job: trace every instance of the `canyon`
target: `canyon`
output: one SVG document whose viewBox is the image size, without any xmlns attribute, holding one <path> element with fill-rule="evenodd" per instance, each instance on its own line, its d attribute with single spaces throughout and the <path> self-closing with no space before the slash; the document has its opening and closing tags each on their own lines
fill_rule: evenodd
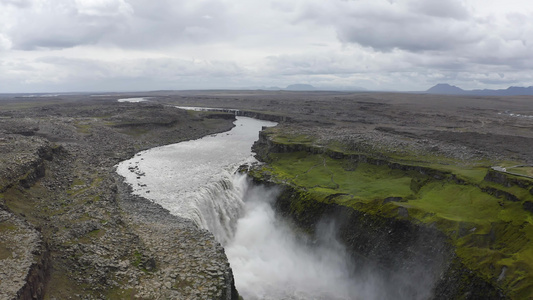
<svg viewBox="0 0 533 300">
<path fill-rule="evenodd" d="M 524 166 L 518 172 L 530 175 L 532 145 L 531 118 L 520 117 L 532 115 L 530 97 L 476 97 L 370 93 L 231 91 L 160 91 L 91 97 L 87 95 L 63 96 L 35 99 L 3 98 L 0 110 L 0 141 L 3 162 L 0 169 L 1 221 L 0 262 L 2 266 L 0 285 L 6 299 L 46 298 L 77 299 L 170 298 L 174 297 L 238 299 L 233 274 L 224 250 L 209 232 L 198 228 L 189 220 L 170 214 L 166 209 L 131 193 L 131 189 L 114 171 L 115 165 L 143 150 L 226 131 L 232 127 L 235 113 L 228 109 L 240 109 L 237 114 L 279 122 L 278 126 L 263 130 L 254 149 L 261 164 L 252 166 L 247 172 L 256 184 L 276 187 L 282 190 L 273 205 L 276 211 L 312 239 L 321 220 L 334 220 L 338 237 L 352 256 L 385 273 L 401 289 L 388 291 L 385 296 L 445 299 L 456 298 L 519 299 L 531 296 L 531 213 L 533 205 L 532 183 L 529 178 L 500 172 L 490 167 Z M 186 112 L 174 106 L 220 107 L 229 112 Z M 141 103 L 120 103 L 115 100 L 126 97 L 143 97 L 149 100 Z"/>
</svg>

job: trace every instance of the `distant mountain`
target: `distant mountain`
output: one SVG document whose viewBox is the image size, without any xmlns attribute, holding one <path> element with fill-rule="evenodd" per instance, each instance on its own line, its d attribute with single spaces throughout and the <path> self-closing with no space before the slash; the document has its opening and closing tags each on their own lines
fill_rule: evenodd
<svg viewBox="0 0 533 300">
<path fill-rule="evenodd" d="M 487 89 L 481 90 L 473 90 L 469 92 L 478 95 L 505 96 L 526 95 L 533 95 L 533 86 L 527 87 L 515 87 L 513 86 L 506 89 L 491 90 Z"/>
<path fill-rule="evenodd" d="M 441 94 L 458 95 L 467 93 L 468 92 L 458 87 L 447 84 L 437 84 L 426 91 L 427 93 L 434 94 Z"/>
<path fill-rule="evenodd" d="M 426 93 L 433 94 L 458 95 L 473 95 L 496 96 L 505 96 L 528 95 L 533 95 L 533 86 L 527 87 L 515 87 L 513 86 L 506 89 L 500 89 L 496 90 L 488 89 L 479 90 L 481 89 L 471 90 L 464 90 L 458 87 L 447 84 L 437 84 L 426 91 Z"/>
<path fill-rule="evenodd" d="M 285 90 L 294 91 L 312 91 L 316 90 L 314 86 L 307 84 L 291 84 L 285 88 Z"/>
</svg>

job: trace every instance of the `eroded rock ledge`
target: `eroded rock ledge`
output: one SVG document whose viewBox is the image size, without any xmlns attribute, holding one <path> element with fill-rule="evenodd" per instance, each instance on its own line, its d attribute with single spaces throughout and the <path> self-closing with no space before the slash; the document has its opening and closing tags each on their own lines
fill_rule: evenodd
<svg viewBox="0 0 533 300">
<path fill-rule="evenodd" d="M 49 256 L 49 252 L 43 240 L 41 233 L 22 216 L 13 213 L 4 203 L 4 192 L 14 186 L 31 187 L 37 180 L 45 175 L 45 161 L 51 159 L 54 149 L 45 141 L 20 135 L 11 136 L 0 133 L 0 146 L 2 154 L 0 169 L 0 290 L 0 299 L 37 299 L 43 297 Z"/>
<path fill-rule="evenodd" d="M 415 298 L 419 297 L 416 285 L 428 284 L 428 295 L 433 299 L 520 299 L 530 294 L 530 285 L 526 283 L 531 266 L 526 258 L 519 259 L 523 253 L 529 253 L 527 242 L 530 226 L 527 221 L 531 182 L 494 173 L 488 166 L 457 166 L 402 159 L 394 159 L 378 153 L 345 151 L 338 144 L 317 146 L 312 137 L 288 134 L 280 129 L 270 129 L 260 134 L 260 140 L 253 146 L 258 158 L 267 164 L 256 166 L 249 173 L 257 183 L 281 186 L 282 192 L 275 205 L 278 211 L 292 220 L 302 229 L 312 233 L 317 223 L 324 218 L 334 219 L 338 223 L 339 237 L 355 257 L 401 277 L 413 279 L 414 286 L 406 285 L 408 294 L 411 287 Z M 485 211 L 479 217 L 479 208 L 470 201 L 481 201 L 480 207 L 489 207 L 495 211 Z M 510 223 L 505 215 L 515 215 L 517 219 Z M 481 256 L 485 251 L 492 252 L 495 256 Z M 509 235 L 515 236 L 517 240 L 509 241 Z M 509 273 L 510 268 L 516 271 L 524 273 Z M 513 256 L 514 260 L 499 259 Z M 457 202 L 463 207 L 455 209 Z M 356 182 L 367 179 L 368 183 Z M 484 218 L 491 220 L 488 225 Z M 527 218 L 523 222 L 518 218 Z"/>
<path fill-rule="evenodd" d="M 9 212 L 5 208 L 0 206 L 0 299 L 37 299 L 42 298 L 43 294 L 48 260 L 48 252 L 42 240 L 41 234 L 24 220 Z"/>
<path fill-rule="evenodd" d="M 170 215 L 167 211 L 143 198 L 130 197 L 129 189 L 115 173 L 114 165 L 141 150 L 228 130 L 232 127 L 232 118 L 205 117 L 200 113 L 194 114 L 160 105 L 119 103 L 111 99 L 65 101 L 59 105 L 40 103 L 28 108 L 0 111 L 0 253 L 0 299 L 130 299 L 238 299 L 233 280 L 233 276 L 223 249 L 208 232 L 199 229 L 189 221 Z"/>
</svg>

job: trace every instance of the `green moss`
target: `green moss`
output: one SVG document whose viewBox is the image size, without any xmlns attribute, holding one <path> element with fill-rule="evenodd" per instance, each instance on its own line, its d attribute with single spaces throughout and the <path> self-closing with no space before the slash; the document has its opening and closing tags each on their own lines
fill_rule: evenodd
<svg viewBox="0 0 533 300">
<path fill-rule="evenodd" d="M 457 178 L 466 181 L 473 183 L 478 183 L 482 182 L 487 173 L 488 167 L 490 166 L 462 166 L 453 165 L 449 166 L 439 166 L 439 167 L 456 175 L 457 175 Z"/>
<path fill-rule="evenodd" d="M 143 127 L 139 126 L 131 126 L 129 127 L 120 128 L 119 130 L 120 132 L 134 137 L 139 137 L 146 134 L 146 133 L 150 132 L 150 129 L 148 128 Z"/>
<path fill-rule="evenodd" d="M 508 193 L 515 196 L 521 201 L 525 201 L 528 200 L 533 201 L 533 196 L 529 191 L 528 189 L 519 187 L 519 186 L 514 185 L 509 187 L 510 186 L 505 186 L 497 183 L 485 181 L 484 181 L 479 184 L 480 189 L 481 188 L 491 188 Z"/>
<path fill-rule="evenodd" d="M 77 121 L 74 125 L 77 129 L 79 133 L 85 134 L 89 134 L 91 130 L 91 124 L 83 123 L 79 121 Z"/>
<path fill-rule="evenodd" d="M 76 178 L 73 180 L 73 184 L 72 182 L 71 187 L 77 187 L 75 186 L 85 185 L 85 181 L 82 180 L 78 178 Z"/>
<path fill-rule="evenodd" d="M 67 191 L 67 192 L 71 197 L 82 195 L 86 192 L 97 187 L 103 180 L 103 178 L 97 176 L 92 179 L 92 181 L 89 186 L 86 182 L 80 179 L 75 178 Z"/>
<path fill-rule="evenodd" d="M 136 299 L 135 294 L 136 296 L 136 290 L 133 288 L 124 289 L 120 288 L 114 288 L 109 291 L 107 295 L 106 299 L 112 300 L 125 299 Z"/>
<path fill-rule="evenodd" d="M 293 135 L 285 134 L 279 134 L 275 136 L 274 140 L 276 143 L 285 144 L 296 144 L 300 145 L 303 144 L 307 144 L 311 145 L 314 141 L 310 136 L 299 134 L 291 134 Z"/>
<path fill-rule="evenodd" d="M 134 258 L 132 262 L 132 265 L 136 267 L 139 267 L 142 261 L 142 254 L 136 250 L 133 255 Z"/>
<path fill-rule="evenodd" d="M 11 222 L 7 221 L 2 221 L 4 222 L 0 222 L 0 233 L 4 233 L 8 231 L 12 231 L 17 229 L 16 225 Z"/>
<path fill-rule="evenodd" d="M 342 160 L 336 160 L 323 155 L 306 154 L 305 152 L 298 152 L 294 153 L 286 153 L 273 155 L 275 158 L 270 165 L 270 170 L 278 178 L 284 180 L 289 180 L 297 186 L 309 189 L 316 188 L 328 189 L 332 193 L 343 193 L 352 195 L 356 199 L 363 201 L 370 199 L 384 199 L 390 197 L 406 197 L 412 194 L 410 186 L 412 178 L 408 176 L 411 172 L 390 169 L 388 166 L 374 166 L 367 163 L 360 163 L 353 171 L 346 167 L 346 162 Z"/>
<path fill-rule="evenodd" d="M 154 269 L 149 269 L 145 266 L 148 261 L 144 255 L 140 252 L 137 250 L 135 250 L 133 254 L 133 258 L 131 262 L 132 265 L 141 270 L 145 273 L 148 273 L 154 271 Z"/>
<path fill-rule="evenodd" d="M 522 167 L 508 168 L 507 171 L 523 175 L 533 177 L 533 166 L 528 166 L 526 167 Z"/>
<path fill-rule="evenodd" d="M 0 260 L 12 258 L 12 256 L 13 252 L 11 248 L 4 244 L 0 243 Z"/>
<path fill-rule="evenodd" d="M 416 200 L 412 200 L 408 202 L 412 207 L 416 207 L 432 213 L 441 218 L 448 219 L 454 221 L 463 222 L 467 221 L 477 223 L 484 224 L 496 221 L 501 208 L 498 199 L 483 192 L 477 187 L 470 185 L 462 185 L 446 182 L 433 182 L 423 187 L 420 191 Z"/>
<path fill-rule="evenodd" d="M 84 244 L 88 244 L 93 242 L 96 239 L 101 237 L 105 234 L 105 230 L 101 229 L 97 229 L 87 233 L 87 234 L 79 239 L 79 242 Z"/>
<path fill-rule="evenodd" d="M 298 200 L 291 201 L 291 208 L 296 214 L 312 207 L 312 201 L 340 204 L 371 214 L 410 220 L 415 223 L 435 226 L 448 236 L 462 262 L 483 279 L 500 287 L 512 298 L 520 299 L 533 296 L 533 214 L 523 209 L 523 202 L 533 200 L 529 189 L 533 183 L 527 183 L 525 178 L 509 175 L 510 179 L 520 179 L 523 184 L 506 186 L 483 180 L 490 168 L 490 163 L 483 161 L 466 163 L 433 156 L 411 156 L 407 153 L 393 157 L 380 156 L 374 160 L 376 153 L 359 153 L 360 157 L 346 151 L 341 144 L 333 144 L 333 148 L 319 150 L 323 147 L 313 145 L 313 139 L 306 136 L 284 135 L 277 129 L 269 129 L 271 143 L 295 146 L 282 153 L 270 153 L 268 158 L 269 164 L 249 173 L 260 180 L 268 178 L 275 182 L 287 184 L 299 191 Z M 292 149 L 315 149 L 311 153 L 304 151 L 289 152 Z M 332 151 L 337 151 L 336 155 L 329 155 Z M 336 160 L 330 156 L 343 157 Z"/>
<path fill-rule="evenodd" d="M 26 195 L 27 190 L 21 189 L 17 188 L 19 187 L 11 187 L 5 191 L 4 196 L 5 203 L 8 208 L 12 211 L 18 214 L 22 214 L 26 215 L 28 220 L 33 220 L 31 214 L 35 209 L 35 199 L 32 199 L 30 196 Z"/>
</svg>

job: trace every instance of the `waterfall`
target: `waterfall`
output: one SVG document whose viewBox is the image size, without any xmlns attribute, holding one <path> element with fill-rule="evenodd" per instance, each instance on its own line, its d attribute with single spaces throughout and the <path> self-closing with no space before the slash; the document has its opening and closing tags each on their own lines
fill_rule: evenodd
<svg viewBox="0 0 533 300">
<path fill-rule="evenodd" d="M 244 175 L 234 174 L 240 165 L 257 161 L 252 157 L 251 146 L 258 137 L 258 132 L 265 126 L 273 126 L 277 123 L 238 116 L 234 127 L 231 131 L 205 137 L 201 139 L 150 149 L 139 153 L 132 158 L 117 165 L 117 171 L 131 186 L 134 194 L 142 196 L 159 204 L 174 214 L 192 220 L 198 227 L 210 230 L 222 245 L 226 245 L 231 239 L 235 231 L 236 223 L 243 210 L 244 204 L 243 200 L 246 187 L 246 179 Z"/>
<path fill-rule="evenodd" d="M 244 196 L 247 186 L 246 175 L 236 173 L 224 172 L 222 177 L 217 181 L 205 187 L 201 187 L 196 193 L 190 195 L 189 200 L 192 204 L 190 209 L 191 213 L 188 217 L 194 221 L 200 227 L 208 230 L 215 236 L 216 240 L 225 246 L 232 240 L 236 230 L 237 221 L 242 214 L 244 209 Z"/>
<path fill-rule="evenodd" d="M 322 223 L 318 229 L 317 240 L 310 241 L 306 236 L 297 235 L 285 221 L 276 216 L 272 206 L 279 192 L 275 187 L 254 186 L 245 174 L 223 172 L 218 180 L 199 189 L 195 193 L 188 196 L 191 204 L 188 217 L 201 227 L 209 230 L 226 249 L 226 253 L 233 269 L 237 288 L 245 299 L 301 299 L 328 299 L 335 300 L 354 299 L 355 292 L 351 271 L 353 267 L 350 257 L 343 246 L 335 239 L 335 227 L 330 223 Z"/>
<path fill-rule="evenodd" d="M 198 140 L 155 148 L 139 153 L 131 159 L 120 163 L 116 169 L 132 187 L 133 193 L 154 201 L 176 215 L 192 220 L 197 226 L 209 230 L 224 247 L 233 270 L 237 288 L 246 300 L 261 299 L 354 299 L 353 282 L 350 276 L 350 258 L 331 232 L 324 234 L 325 240 L 310 241 L 294 233 L 288 224 L 276 216 L 271 206 L 278 193 L 276 189 L 252 185 L 246 175 L 235 172 L 241 164 L 255 162 L 250 149 L 263 126 L 272 126 L 276 123 L 238 117 L 234 128 L 229 132 L 206 137 Z"/>
<path fill-rule="evenodd" d="M 413 297 L 400 291 L 405 286 L 401 281 L 411 281 L 411 277 L 389 275 L 356 264 L 336 237 L 335 224 L 327 221 L 319 222 L 314 239 L 295 233 L 289 224 L 275 214 L 271 204 L 276 199 L 278 191 L 273 187 L 253 186 L 245 175 L 235 173 L 239 165 L 255 161 L 250 149 L 263 126 L 272 126 L 276 123 L 238 117 L 235 128 L 228 132 L 206 137 L 201 139 L 152 149 L 139 153 L 131 159 L 120 163 L 116 170 L 132 187 L 132 192 L 159 204 L 174 214 L 191 220 L 200 227 L 209 230 L 224 247 L 233 270 L 236 287 L 246 300 L 291 299 L 295 300 L 316 299 L 344 300 L 351 299 L 424 299 L 424 297 Z"/>
<path fill-rule="evenodd" d="M 351 274 L 353 266 L 351 259 L 344 246 L 339 243 L 335 237 L 335 226 L 331 223 L 321 223 L 317 231 L 317 240 L 310 240 L 307 236 L 295 233 L 289 224 L 275 214 L 272 205 L 280 192 L 274 187 L 256 186 L 251 184 L 246 187 L 245 195 L 245 206 L 241 218 L 238 220 L 235 235 L 231 241 L 226 247 L 226 252 L 232 266 L 238 290 L 245 299 L 260 299 L 264 300 L 285 299 L 328 299 L 332 300 L 355 299 L 357 294 Z"/>
</svg>

